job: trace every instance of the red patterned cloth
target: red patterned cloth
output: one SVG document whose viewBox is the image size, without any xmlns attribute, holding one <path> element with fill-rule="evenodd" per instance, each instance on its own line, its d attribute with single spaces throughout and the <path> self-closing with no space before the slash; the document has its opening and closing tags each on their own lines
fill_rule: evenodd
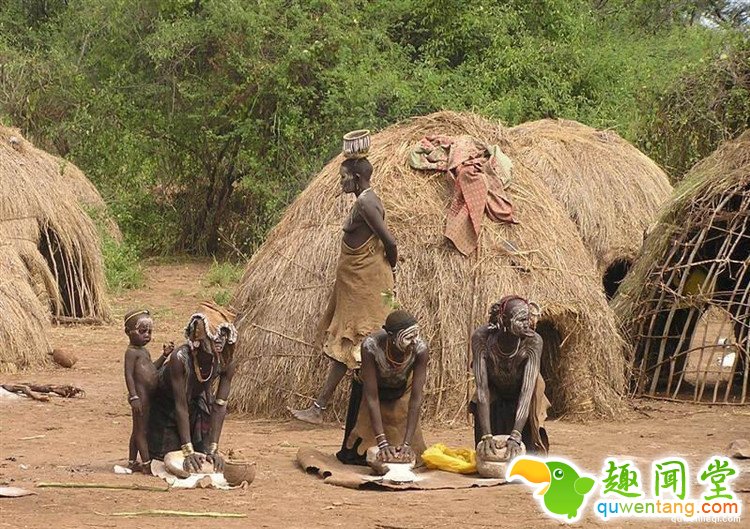
<svg viewBox="0 0 750 529">
<path fill-rule="evenodd" d="M 445 235 L 463 255 L 467 256 L 474 252 L 478 244 L 484 213 L 495 222 L 517 223 L 513 216 L 513 207 L 505 191 L 510 186 L 512 162 L 496 145 L 488 146 L 469 136 L 448 137 L 444 136 L 429 136 L 422 139 L 411 152 L 410 165 L 416 169 L 444 171 L 451 176 L 454 186 L 454 192 L 447 215 Z"/>
</svg>

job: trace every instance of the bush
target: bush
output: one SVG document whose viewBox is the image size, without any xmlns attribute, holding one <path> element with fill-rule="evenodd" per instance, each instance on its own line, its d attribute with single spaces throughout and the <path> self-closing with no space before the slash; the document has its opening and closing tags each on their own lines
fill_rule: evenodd
<svg viewBox="0 0 750 529">
<path fill-rule="evenodd" d="M 219 263 L 215 258 L 213 263 L 206 275 L 205 280 L 207 286 L 229 287 L 238 283 L 242 276 L 244 269 L 241 265 L 235 264 L 228 262 L 223 262 Z"/>
<path fill-rule="evenodd" d="M 444 0 L 394 0 L 386 3 L 355 0 L 222 0 L 139 2 L 132 0 L 6 0 L 0 14 L 0 113 L 43 147 L 72 159 L 98 187 L 131 245 L 142 254 L 253 252 L 288 203 L 340 148 L 341 133 L 358 128 L 379 129 L 407 117 L 445 109 L 477 112 L 511 125 L 548 116 L 575 119 L 593 126 L 614 128 L 627 139 L 636 140 L 660 163 L 678 167 L 671 159 L 673 144 L 659 144 L 661 131 L 694 143 L 703 131 L 683 135 L 683 114 L 672 115 L 676 105 L 668 105 L 651 120 L 655 105 L 680 75 L 720 50 L 728 30 L 696 23 L 708 8 L 700 2 L 682 2 L 676 14 L 670 2 L 565 0 L 451 2 Z M 732 94 L 732 112 L 743 113 L 742 91 Z M 685 94 L 701 108 L 701 94 Z"/>
<path fill-rule="evenodd" d="M 125 290 L 133 289 L 141 287 L 145 284 L 145 277 L 137 251 L 133 246 L 126 243 L 119 243 L 110 237 L 106 235 L 102 241 L 102 251 L 108 288 L 112 292 L 116 293 Z"/>
<path fill-rule="evenodd" d="M 228 290 L 224 289 L 217 289 L 213 294 L 212 298 L 215 303 L 219 305 L 224 306 L 228 305 L 232 298 L 231 294 Z"/>
<path fill-rule="evenodd" d="M 738 136 L 750 127 L 750 39 L 740 34 L 710 60 L 701 61 L 695 66 L 684 71 L 664 92 L 653 99 L 652 111 L 647 114 L 639 144 L 645 150 L 661 162 L 677 182 L 697 162 L 712 153 L 721 142 Z"/>
</svg>

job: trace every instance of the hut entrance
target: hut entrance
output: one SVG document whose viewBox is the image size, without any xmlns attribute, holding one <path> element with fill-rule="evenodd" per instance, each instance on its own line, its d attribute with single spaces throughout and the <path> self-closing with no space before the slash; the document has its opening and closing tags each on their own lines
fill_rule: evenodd
<svg viewBox="0 0 750 529">
<path fill-rule="evenodd" d="M 625 259 L 617 259 L 609 265 L 604 274 L 603 279 L 603 285 L 607 300 L 611 300 L 617 292 L 621 283 L 632 265 L 632 261 Z"/>
<path fill-rule="evenodd" d="M 50 306 L 52 313 L 56 315 L 77 318 L 82 318 L 86 313 L 84 293 L 80 290 L 83 283 L 82 272 L 63 246 L 57 233 L 50 228 L 41 227 L 42 235 L 39 242 L 38 250 L 44 257 L 50 270 L 55 278 L 57 284 L 60 302 L 60 307 Z"/>
<path fill-rule="evenodd" d="M 638 390 L 649 394 L 699 402 L 722 403 L 749 403 L 750 350 L 750 187 L 733 194 L 715 197 L 712 204 L 696 204 L 682 233 L 677 235 L 671 254 L 658 272 L 658 287 L 651 302 L 653 309 L 641 320 L 636 355 L 636 367 L 639 371 Z"/>
<path fill-rule="evenodd" d="M 551 320 L 542 320 L 537 323 L 536 332 L 543 338 L 543 346 L 541 366 L 541 372 L 546 384 L 546 394 L 551 403 L 551 407 L 548 411 L 550 418 L 557 418 L 563 411 L 562 407 L 563 399 L 559 390 L 561 382 L 561 371 L 558 367 L 561 359 L 560 352 L 562 341 L 561 334 Z"/>
</svg>

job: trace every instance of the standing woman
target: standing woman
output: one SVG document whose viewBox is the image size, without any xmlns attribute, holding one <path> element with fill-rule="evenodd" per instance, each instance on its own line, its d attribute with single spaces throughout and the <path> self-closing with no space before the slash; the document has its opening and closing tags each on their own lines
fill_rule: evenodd
<svg viewBox="0 0 750 529">
<path fill-rule="evenodd" d="M 360 372 L 361 381 L 353 379 L 352 388 L 347 415 L 344 441 L 337 457 L 342 463 L 365 465 L 367 449 L 376 445 L 379 449 L 377 459 L 382 462 L 418 462 L 426 446 L 421 432 L 420 419 L 429 354 L 428 346 L 419 335 L 419 327 L 415 318 L 406 311 L 398 310 L 388 315 L 382 330 L 373 333 L 362 342 L 362 366 Z"/>
<path fill-rule="evenodd" d="M 371 187 L 372 166 L 365 156 L 369 147 L 369 131 L 355 131 L 344 136 L 344 152 L 347 158 L 340 166 L 341 186 L 343 192 L 354 194 L 356 198 L 349 215 L 343 226 L 343 234 L 334 287 L 328 306 L 318 326 L 318 332 L 324 334 L 323 353 L 331 359 L 326 380 L 317 398 L 309 408 L 302 410 L 290 410 L 295 418 L 313 424 L 320 424 L 325 410 L 336 388 L 348 370 L 358 369 L 361 359 L 360 344 L 368 334 L 379 328 L 390 310 L 383 296 L 383 292 L 393 292 L 397 260 L 397 249 L 395 238 L 386 226 L 384 205 Z"/>
</svg>

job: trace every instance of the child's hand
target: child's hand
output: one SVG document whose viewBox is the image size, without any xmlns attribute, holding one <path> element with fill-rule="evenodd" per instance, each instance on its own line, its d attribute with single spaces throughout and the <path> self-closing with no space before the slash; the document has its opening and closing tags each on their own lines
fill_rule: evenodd
<svg viewBox="0 0 750 529">
<path fill-rule="evenodd" d="M 173 341 L 171 341 L 167 344 L 163 344 L 163 355 L 165 358 L 169 356 L 174 350 L 175 346 Z"/>
<path fill-rule="evenodd" d="M 143 410 L 142 409 L 142 404 L 140 399 L 135 399 L 130 401 L 131 407 L 134 413 L 138 415 L 142 415 Z"/>
</svg>

